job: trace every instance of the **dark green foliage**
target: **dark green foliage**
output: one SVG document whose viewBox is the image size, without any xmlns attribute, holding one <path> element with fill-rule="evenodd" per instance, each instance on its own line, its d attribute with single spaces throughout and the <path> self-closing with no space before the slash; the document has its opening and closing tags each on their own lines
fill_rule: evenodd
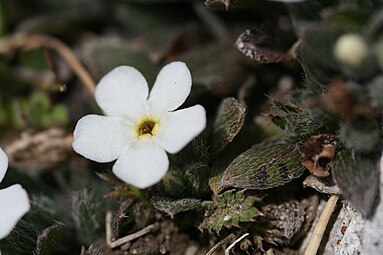
<svg viewBox="0 0 383 255">
<path fill-rule="evenodd" d="M 301 164 L 301 156 L 296 145 L 283 142 L 275 143 L 254 147 L 244 152 L 240 155 L 227 167 L 222 176 L 219 183 L 219 192 L 229 187 L 244 188 L 259 190 L 267 189 L 281 186 L 300 176 L 304 173 L 305 169 Z"/>
<path fill-rule="evenodd" d="M 212 134 L 212 148 L 211 146 L 212 155 L 215 156 L 219 154 L 225 148 L 227 144 L 231 142 L 238 133 L 242 127 L 244 122 L 245 115 L 246 109 L 234 98 L 225 98 L 221 103 L 218 108 L 215 118 Z"/>
<path fill-rule="evenodd" d="M 36 251 L 37 255 L 55 255 L 62 254 L 70 244 L 67 239 L 68 239 L 68 230 L 65 226 L 60 223 L 57 223 L 45 229 L 39 236 L 37 240 L 36 247 Z"/>
<path fill-rule="evenodd" d="M 207 92 L 221 97 L 230 95 L 239 88 L 239 87 L 245 80 L 247 71 L 240 65 L 242 57 L 240 52 L 232 51 L 231 45 L 217 45 L 215 44 L 202 47 L 188 52 L 180 57 L 180 60 L 186 62 L 193 76 L 193 87 L 192 96 Z"/>
<path fill-rule="evenodd" d="M 210 174 L 210 168 L 208 165 L 208 150 L 200 137 L 193 140 L 190 144 L 177 154 L 170 156 L 171 165 L 167 174 L 163 179 L 159 187 L 160 191 L 165 193 L 164 195 L 176 198 L 180 198 L 192 196 L 197 197 L 201 197 L 209 193 L 210 191 L 208 184 L 208 178 Z"/>
<path fill-rule="evenodd" d="M 6 238 L 0 241 L 0 249 L 3 255 L 13 255 L 17 254 L 24 255 L 30 255 L 35 248 L 36 241 L 37 239 L 38 231 L 33 224 L 33 222 L 29 222 L 21 220 L 12 231 Z"/>
<path fill-rule="evenodd" d="M 84 189 L 73 194 L 71 206 L 71 214 L 74 225 L 79 232 L 79 236 L 85 244 L 89 244 L 93 241 L 95 236 L 102 235 L 104 230 L 104 224 L 103 224 L 105 216 L 101 201 L 102 201 L 101 196 L 91 191 Z"/>
<path fill-rule="evenodd" d="M 313 135 L 317 134 L 323 129 L 322 125 L 312 119 L 307 113 L 302 111 L 296 106 L 292 104 L 287 104 L 274 100 L 273 102 L 278 113 L 270 115 L 271 121 L 280 128 L 285 131 L 285 133 L 289 140 L 297 142 L 302 142 L 309 138 Z"/>
</svg>

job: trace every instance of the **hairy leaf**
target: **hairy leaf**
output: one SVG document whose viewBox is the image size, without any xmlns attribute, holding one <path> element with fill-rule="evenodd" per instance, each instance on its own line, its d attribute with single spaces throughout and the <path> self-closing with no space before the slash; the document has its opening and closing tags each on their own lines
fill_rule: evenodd
<svg viewBox="0 0 383 255">
<path fill-rule="evenodd" d="M 45 229 L 44 230 L 38 237 L 38 238 L 36 246 L 36 251 L 38 255 L 52 255 L 61 254 L 63 251 L 64 247 L 66 247 L 64 244 L 65 240 L 68 236 L 67 235 L 67 230 L 64 225 L 60 223 L 57 223 Z"/>
<path fill-rule="evenodd" d="M 378 193 L 379 185 L 379 171 L 377 163 L 378 158 L 373 156 L 367 156 L 355 153 L 350 150 L 345 150 L 337 154 L 334 162 L 333 173 L 333 177 L 345 197 L 350 200 L 351 204 L 365 216 L 368 216 L 373 208 L 374 202 Z"/>
<path fill-rule="evenodd" d="M 271 121 L 280 128 L 284 130 L 289 138 L 295 141 L 304 141 L 316 134 L 318 134 L 321 128 L 321 125 L 313 120 L 308 114 L 302 111 L 296 106 L 292 104 L 286 104 L 275 100 L 273 101 L 275 108 L 276 114 L 270 115 Z"/>
<path fill-rule="evenodd" d="M 24 220 L 20 220 L 16 226 L 11 232 L 5 239 L 0 240 L 1 251 L 3 255 L 12 255 L 16 254 L 21 255 L 30 255 L 32 250 L 34 250 L 37 238 L 37 233 L 38 231 L 32 223 Z"/>
<path fill-rule="evenodd" d="M 236 48 L 244 54 L 251 59 L 261 63 L 274 63 L 287 61 L 293 59 L 293 55 L 283 51 L 276 41 L 278 37 L 273 30 L 269 28 L 271 26 L 262 25 L 258 26 L 255 26 L 250 29 L 248 29 L 239 36 L 235 44 Z"/>
<path fill-rule="evenodd" d="M 298 146 L 293 144 L 283 143 L 264 145 L 263 147 L 255 147 L 251 148 L 240 155 L 230 164 L 224 172 L 219 185 L 219 190 L 221 191 L 229 187 L 255 189 L 258 190 L 267 189 L 281 186 L 302 175 L 305 169 L 301 164 L 301 156 L 298 150 Z"/>
<path fill-rule="evenodd" d="M 218 109 L 214 123 L 213 129 L 212 154 L 215 156 L 219 154 L 225 148 L 227 144 L 231 142 L 238 133 L 242 127 L 244 120 L 246 109 L 234 98 L 225 98 L 221 103 Z"/>
<path fill-rule="evenodd" d="M 193 198 L 173 199 L 172 199 L 165 197 L 154 196 L 151 200 L 152 205 L 157 209 L 168 214 L 169 215 L 173 218 L 176 213 L 182 212 L 196 209 L 201 208 L 201 200 Z"/>
</svg>

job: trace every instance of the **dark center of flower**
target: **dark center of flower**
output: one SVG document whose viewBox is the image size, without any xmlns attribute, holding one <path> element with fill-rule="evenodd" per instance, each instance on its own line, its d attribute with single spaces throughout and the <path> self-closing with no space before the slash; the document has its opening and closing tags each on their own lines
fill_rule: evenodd
<svg viewBox="0 0 383 255">
<path fill-rule="evenodd" d="M 138 132 L 140 136 L 143 135 L 148 134 L 153 135 L 152 132 L 154 127 L 156 123 L 152 121 L 148 120 L 148 121 L 143 122 L 140 127 L 139 126 Z"/>
</svg>

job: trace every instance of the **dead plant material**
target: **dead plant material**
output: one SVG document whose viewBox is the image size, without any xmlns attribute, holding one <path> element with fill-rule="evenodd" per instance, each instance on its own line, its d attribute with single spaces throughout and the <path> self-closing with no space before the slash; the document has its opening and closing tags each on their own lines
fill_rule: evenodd
<svg viewBox="0 0 383 255">
<path fill-rule="evenodd" d="M 339 195 L 332 195 L 327 202 L 327 203 L 315 227 L 310 240 L 305 251 L 304 255 L 316 255 L 320 244 L 322 240 L 322 238 L 334 209 L 339 198 Z"/>
<path fill-rule="evenodd" d="M 238 238 L 230 245 L 229 246 L 226 250 L 225 248 L 225 255 L 230 255 L 230 253 L 231 249 L 232 249 L 240 242 L 245 238 L 250 235 L 248 234 L 250 233 L 246 233 L 244 234 Z"/>
<path fill-rule="evenodd" d="M 26 169 L 31 174 L 50 168 L 69 159 L 73 153 L 72 146 L 73 139 L 72 134 L 58 128 L 52 128 L 36 133 L 30 131 L 26 131 L 22 133 L 20 138 L 16 140 L 4 148 L 13 166 L 20 169 Z"/>
<path fill-rule="evenodd" d="M 314 136 L 312 137 L 304 143 L 303 147 L 300 152 L 304 159 L 301 163 L 305 167 L 314 175 L 320 177 L 325 177 L 329 175 L 330 166 L 329 163 L 334 159 L 336 150 L 336 140 L 329 135 L 325 134 Z"/>
<path fill-rule="evenodd" d="M 217 250 L 226 244 L 236 239 L 238 235 L 237 235 L 233 233 L 227 236 L 223 239 L 221 240 L 210 249 L 206 254 L 206 255 L 210 255 L 214 254 Z"/>
<path fill-rule="evenodd" d="M 128 235 L 124 237 L 118 239 L 110 243 L 109 247 L 111 248 L 115 248 L 124 244 L 130 242 L 143 236 L 153 231 L 158 229 L 158 225 L 156 224 L 152 224 L 134 233 Z"/>
<path fill-rule="evenodd" d="M 343 117 L 347 119 L 352 119 L 357 116 L 364 116 L 369 118 L 373 118 L 375 116 L 375 112 L 373 108 L 366 103 L 358 102 L 356 95 L 353 94 L 347 86 L 345 80 L 338 78 L 333 81 L 330 85 L 328 90 L 326 94 L 322 96 L 322 103 L 327 110 L 333 114 Z"/>
<path fill-rule="evenodd" d="M 304 187 L 310 187 L 322 193 L 327 194 L 333 195 L 334 194 L 341 194 L 341 191 L 337 184 L 333 181 L 332 177 L 321 178 L 313 175 L 309 175 L 303 182 Z"/>
</svg>

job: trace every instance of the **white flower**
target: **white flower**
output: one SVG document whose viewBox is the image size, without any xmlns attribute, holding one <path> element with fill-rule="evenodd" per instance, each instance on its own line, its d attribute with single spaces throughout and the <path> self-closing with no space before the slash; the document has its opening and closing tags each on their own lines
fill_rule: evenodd
<svg viewBox="0 0 383 255">
<path fill-rule="evenodd" d="M 7 188 L 0 190 L 0 239 L 5 238 L 11 231 L 17 223 L 30 209 L 30 205 L 27 192 L 19 184 L 15 184 Z M 4 177 L 7 170 L 8 164 L 8 159 L 5 153 L 4 153 L 0 147 L 0 183 Z"/>
<path fill-rule="evenodd" d="M 114 69 L 101 79 L 97 86 L 95 96 L 98 104 L 107 116 L 88 115 L 80 119 L 75 127 L 73 147 L 76 152 L 89 159 L 99 162 L 109 162 L 117 159 L 113 167 L 114 174 L 122 180 L 139 188 L 146 188 L 156 183 L 162 179 L 168 170 L 169 162 L 166 152 L 171 153 L 177 153 L 199 134 L 203 131 L 206 125 L 206 116 L 205 109 L 199 105 L 175 111 L 187 98 L 191 90 L 192 81 L 190 72 L 185 64 L 181 62 L 172 62 L 164 67 L 158 75 L 149 96 L 148 84 L 142 74 L 133 67 L 121 66 Z"/>
</svg>

